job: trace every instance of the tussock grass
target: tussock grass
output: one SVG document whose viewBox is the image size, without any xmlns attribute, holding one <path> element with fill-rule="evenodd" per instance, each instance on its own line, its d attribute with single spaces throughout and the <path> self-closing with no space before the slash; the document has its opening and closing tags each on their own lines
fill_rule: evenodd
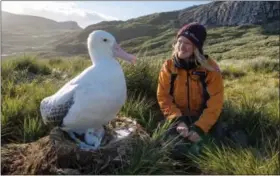
<svg viewBox="0 0 280 176">
<path fill-rule="evenodd" d="M 274 140 L 277 136 L 277 127 L 280 123 L 279 124 L 279 119 L 275 115 L 268 111 L 264 105 L 261 105 L 253 101 L 253 98 L 249 99 L 245 97 L 239 101 L 239 104 L 234 104 L 231 102 L 226 102 L 223 110 L 221 116 L 222 121 L 228 122 L 226 123 L 235 129 L 241 129 L 245 131 L 249 138 L 249 146 L 257 146 L 267 142 L 265 139 L 269 140 Z"/>
<path fill-rule="evenodd" d="M 235 175 L 252 174 L 279 174 L 279 159 L 278 161 L 279 150 L 276 149 L 258 150 L 254 148 L 242 149 L 244 148 L 235 149 L 223 147 L 222 148 L 214 147 L 208 147 L 204 150 L 204 154 L 198 158 L 194 158 L 194 161 L 199 165 L 201 169 L 204 174 L 227 174 L 231 175 L 231 174 Z"/>
<path fill-rule="evenodd" d="M 2 129 L 3 130 L 7 130 L 11 132 L 1 139 L 3 142 L 8 141 L 11 139 L 19 142 L 30 141 L 29 137 L 27 137 L 31 135 L 26 135 L 26 131 L 29 131 L 29 127 L 33 128 L 37 126 L 42 126 L 36 130 L 30 129 L 34 134 L 34 136 L 42 137 L 48 131 L 47 127 L 43 126 L 41 123 L 41 116 L 39 110 L 40 103 L 43 98 L 53 93 L 57 90 L 57 87 L 52 83 L 35 84 L 34 82 L 30 83 L 25 83 L 20 85 L 16 85 L 14 93 L 12 93 L 16 96 L 10 97 L 11 92 L 6 95 L 2 95 L 2 102 L 1 106 L 2 112 L 2 116 L 1 120 L 2 124 L 2 128 L 1 132 L 3 133 Z M 33 126 L 29 126 L 32 122 Z"/>
<path fill-rule="evenodd" d="M 176 174 L 176 169 L 175 171 L 174 165 L 175 161 L 172 160 L 169 156 L 169 152 L 168 147 L 169 149 L 172 144 L 171 143 L 163 145 L 163 147 L 157 140 L 151 139 L 153 140 L 146 141 L 140 140 L 136 141 L 132 148 L 133 154 L 129 156 L 130 160 L 130 165 L 119 170 L 117 170 L 115 174 L 122 175 L 149 174 L 147 175 L 162 174 Z"/>
<path fill-rule="evenodd" d="M 122 108 L 120 114 L 122 116 L 130 116 L 134 118 L 148 131 L 149 131 L 155 128 L 156 122 L 155 112 L 152 111 L 153 107 L 155 106 L 156 102 L 152 100 L 148 100 L 146 96 L 141 94 L 138 95 L 134 93 L 135 94 L 130 95 L 127 101 L 123 107 Z"/>
<path fill-rule="evenodd" d="M 231 63 L 230 60 L 221 61 L 222 69 L 227 71 L 232 77 L 225 76 L 226 100 L 221 116 L 222 121 L 224 121 L 238 129 L 243 129 L 249 135 L 249 144 L 250 148 L 245 149 L 235 148 L 215 148 L 207 150 L 202 158 L 193 159 L 203 173 L 232 174 L 248 174 L 273 173 L 277 172 L 277 163 L 275 157 L 277 154 L 276 143 L 271 142 L 271 148 L 267 148 L 267 141 L 275 141 L 279 124 L 279 102 L 275 95 L 278 95 L 278 87 L 279 83 L 275 82 L 277 78 L 275 71 L 262 64 L 264 66 L 260 69 L 253 69 L 252 63 L 259 61 L 262 62 L 274 62 L 266 58 L 256 58 L 255 60 Z M 3 63 L 2 68 L 6 69 L 7 77 L 2 77 L 2 105 L 1 120 L 2 126 L 1 131 L 2 143 L 24 143 L 34 141 L 43 136 L 49 133 L 49 129 L 42 122 L 39 111 L 39 106 L 40 102 L 43 98 L 52 94 L 63 84 L 85 68 L 90 65 L 90 62 L 84 58 L 80 61 L 81 58 L 75 58 L 72 60 L 61 59 L 51 60 L 29 60 L 24 62 L 40 67 L 43 64 L 52 71 L 46 75 L 44 71 L 40 71 L 31 78 L 27 80 L 24 79 L 29 72 L 27 68 L 11 71 L 11 74 L 7 74 L 7 72 L 23 61 L 19 60 L 8 60 Z M 145 141 L 136 141 L 132 149 L 133 153 L 129 156 L 131 160 L 130 164 L 115 169 L 113 174 L 187 174 L 191 163 L 185 164 L 173 160 L 169 157 L 170 151 L 170 147 L 175 144 L 171 142 L 162 143 L 163 139 L 162 136 L 167 126 L 157 126 L 163 118 L 159 109 L 156 98 L 156 90 L 158 73 L 164 60 L 163 57 L 149 57 L 138 60 L 138 64 L 134 66 L 121 62 L 126 76 L 128 88 L 128 97 L 127 101 L 120 111 L 119 115 L 132 117 L 136 119 L 151 136 L 151 140 Z M 237 164 L 242 157 L 245 162 L 242 167 Z M 262 87 L 264 81 L 266 81 L 267 87 Z M 262 154 L 263 149 L 267 150 L 266 154 Z M 240 169 L 234 170 L 235 165 Z M 254 154 L 262 153 L 260 156 Z M 63 78 L 63 74 L 68 76 Z M 241 73 L 244 75 L 236 76 Z"/>
<path fill-rule="evenodd" d="M 206 47 L 207 54 L 219 62 L 224 78 L 225 92 L 225 102 L 221 116 L 222 121 L 226 122 L 236 129 L 243 129 L 249 138 L 249 146 L 244 148 L 224 146 L 218 147 L 211 144 L 205 146 L 204 154 L 197 158 L 193 159 L 203 174 L 274 174 L 279 173 L 279 134 L 280 121 L 279 116 L 279 76 L 278 69 L 279 43 L 278 38 L 273 34 L 269 35 L 261 34 L 262 30 L 255 26 L 242 27 L 226 27 L 209 30 L 209 38 Z M 57 91 L 62 85 L 92 64 L 88 57 L 41 59 L 34 56 L 24 56 L 3 61 L 1 67 L 2 74 L 1 83 L 2 102 L 1 107 L 1 132 L 2 144 L 11 143 L 25 143 L 33 141 L 49 133 L 49 129 L 42 122 L 39 111 L 39 105 L 41 100 Z M 169 158 L 170 146 L 174 145 L 171 141 L 162 145 L 162 135 L 168 125 L 158 126 L 163 118 L 157 103 L 156 93 L 158 74 L 164 60 L 170 57 L 169 49 L 157 56 L 150 56 L 152 51 L 147 50 L 147 55 L 141 56 L 135 66 L 120 61 L 126 77 L 128 92 L 128 99 L 118 115 L 132 117 L 136 119 L 150 135 L 150 140 L 135 141 L 130 157 L 131 161 L 128 165 L 117 168 L 112 174 L 188 174 L 187 163 L 178 163 Z M 161 41 L 171 36 L 172 30 L 164 36 L 145 43 L 148 48 L 158 45 L 162 45 Z M 165 51 L 163 47 L 155 52 Z M 134 40 L 135 46 L 138 40 Z"/>
<path fill-rule="evenodd" d="M 152 97 L 156 95 L 156 91 L 158 75 L 159 71 L 161 67 L 161 62 L 160 60 L 155 62 L 154 59 L 156 58 L 146 58 L 148 59 L 139 58 L 136 65 L 132 65 L 121 62 L 123 67 L 127 82 L 127 87 L 128 91 L 132 90 L 133 91 L 137 91 L 135 92 L 139 93 L 144 92 L 147 96 Z"/>
<path fill-rule="evenodd" d="M 26 117 L 28 118 L 24 118 L 23 130 L 23 138 L 24 136 L 23 143 L 30 142 L 34 141 L 38 139 L 44 135 L 44 131 L 40 128 L 43 128 L 43 124 L 40 118 L 34 118 Z"/>
</svg>

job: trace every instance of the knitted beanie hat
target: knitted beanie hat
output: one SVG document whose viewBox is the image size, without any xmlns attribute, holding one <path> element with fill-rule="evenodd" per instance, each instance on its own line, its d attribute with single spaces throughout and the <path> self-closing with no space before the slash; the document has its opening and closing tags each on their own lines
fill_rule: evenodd
<svg viewBox="0 0 280 176">
<path fill-rule="evenodd" d="M 187 24 L 182 27 L 178 32 L 177 35 L 177 39 L 181 36 L 183 36 L 187 38 L 192 41 L 193 44 L 197 47 L 201 54 L 203 54 L 203 46 L 204 42 L 206 39 L 207 34 L 206 30 L 204 26 L 196 22 L 192 22 L 194 23 Z"/>
</svg>

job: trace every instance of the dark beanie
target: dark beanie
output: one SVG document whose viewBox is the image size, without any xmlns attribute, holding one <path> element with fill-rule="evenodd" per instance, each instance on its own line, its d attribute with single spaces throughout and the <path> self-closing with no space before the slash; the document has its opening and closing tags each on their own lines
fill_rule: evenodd
<svg viewBox="0 0 280 176">
<path fill-rule="evenodd" d="M 192 22 L 194 23 L 187 24 L 182 27 L 178 32 L 177 35 L 177 39 L 181 36 L 183 36 L 187 38 L 192 41 L 192 42 L 199 50 L 201 54 L 203 54 L 203 50 L 202 50 L 205 39 L 206 41 L 206 37 L 207 35 L 206 30 L 204 26 L 196 22 Z"/>
</svg>

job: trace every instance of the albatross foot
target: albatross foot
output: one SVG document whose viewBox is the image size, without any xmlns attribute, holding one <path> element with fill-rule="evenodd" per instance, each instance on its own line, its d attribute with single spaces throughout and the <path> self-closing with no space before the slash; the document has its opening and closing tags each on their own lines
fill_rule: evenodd
<svg viewBox="0 0 280 176">
<path fill-rule="evenodd" d="M 99 129 L 95 129 L 91 128 L 86 131 L 85 136 L 85 142 L 89 145 L 95 146 L 97 148 L 99 147 L 103 138 L 105 134 L 105 131 L 103 127 Z"/>
<path fill-rule="evenodd" d="M 72 139 L 76 142 L 78 147 L 82 150 L 88 151 L 92 150 L 96 150 L 98 148 L 94 145 L 89 145 L 84 142 L 83 142 L 75 136 L 74 132 L 70 131 L 68 131 L 68 133 Z"/>
<path fill-rule="evenodd" d="M 90 145 L 87 144 L 83 142 L 80 142 L 78 145 L 78 147 L 82 150 L 89 151 L 93 151 L 97 149 L 99 147 L 97 147 Z"/>
<path fill-rule="evenodd" d="M 67 132 L 69 135 L 76 143 L 80 149 L 88 151 L 93 150 L 95 150 L 99 148 L 104 135 L 105 135 L 105 131 L 104 128 L 96 129 L 91 128 L 86 130 L 85 129 L 84 136 L 84 140 L 79 140 L 81 139 L 77 138 L 74 131 L 67 131 Z M 78 132 L 77 129 L 76 131 Z M 79 132 L 81 132 L 80 130 Z"/>
</svg>

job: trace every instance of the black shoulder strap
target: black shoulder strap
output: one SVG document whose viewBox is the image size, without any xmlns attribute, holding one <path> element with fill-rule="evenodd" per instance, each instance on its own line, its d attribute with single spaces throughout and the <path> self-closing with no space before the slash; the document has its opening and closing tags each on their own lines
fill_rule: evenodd
<svg viewBox="0 0 280 176">
<path fill-rule="evenodd" d="M 170 89 L 169 94 L 173 96 L 174 90 L 174 83 L 176 79 L 177 75 L 177 73 L 171 73 L 170 85 Z"/>
<path fill-rule="evenodd" d="M 202 107 L 203 109 L 207 108 L 207 104 L 206 104 L 208 100 L 210 97 L 207 91 L 207 86 L 206 81 L 207 73 L 206 71 L 204 75 L 200 75 L 200 80 L 202 85 L 203 91 L 203 102 Z"/>
<path fill-rule="evenodd" d="M 174 65 L 173 62 L 171 68 L 170 72 L 171 76 L 170 74 L 170 88 L 169 93 L 172 97 L 173 96 L 174 90 L 174 83 L 176 79 L 177 75 L 177 70 Z"/>
</svg>

